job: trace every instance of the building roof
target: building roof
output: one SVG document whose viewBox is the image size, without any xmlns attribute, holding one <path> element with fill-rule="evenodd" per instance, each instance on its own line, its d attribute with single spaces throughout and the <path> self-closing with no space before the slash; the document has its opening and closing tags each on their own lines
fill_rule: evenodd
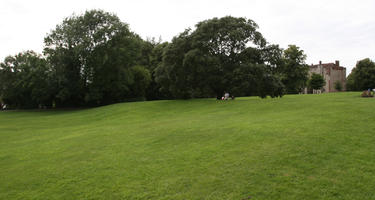
<svg viewBox="0 0 375 200">
<path fill-rule="evenodd" d="M 314 68 L 319 66 L 320 65 L 321 65 L 325 68 L 329 68 L 337 70 L 344 70 L 345 68 L 346 67 L 338 66 L 334 63 L 325 63 L 321 64 L 311 65 L 311 67 L 315 67 Z"/>
</svg>

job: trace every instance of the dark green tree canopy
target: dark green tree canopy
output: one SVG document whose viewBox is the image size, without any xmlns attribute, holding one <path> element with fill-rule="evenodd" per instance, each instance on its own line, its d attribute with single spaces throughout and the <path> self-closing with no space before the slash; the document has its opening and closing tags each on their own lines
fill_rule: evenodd
<svg viewBox="0 0 375 200">
<path fill-rule="evenodd" d="M 49 65 L 43 57 L 32 51 L 26 51 L 13 56 L 8 56 L 0 65 L 0 92 L 2 101 L 10 106 L 14 108 L 30 108 L 49 105 L 52 101 L 54 91 L 51 85 L 52 76 L 51 78 Z"/>
<path fill-rule="evenodd" d="M 246 49 L 250 42 L 258 47 L 263 47 L 266 45 L 266 41 L 263 37 L 261 33 L 257 31 L 258 25 L 253 21 L 248 19 L 242 18 L 237 18 L 228 16 L 221 18 L 215 18 L 207 20 L 200 22 L 196 25 L 196 30 L 191 34 L 194 39 L 193 46 L 205 49 L 205 50 L 212 55 L 215 55 L 219 54 L 225 56 L 234 58 L 237 55 Z"/>
<path fill-rule="evenodd" d="M 322 75 L 314 73 L 313 72 L 307 84 L 310 89 L 313 89 L 318 90 L 322 88 L 326 83 L 324 77 Z"/>
<path fill-rule="evenodd" d="M 156 69 L 156 81 L 162 85 L 162 89 L 170 92 L 177 98 L 208 97 L 217 96 L 221 96 L 224 91 L 238 91 L 239 87 L 235 85 L 234 71 L 242 65 L 253 67 L 245 64 L 260 64 L 261 67 L 270 67 L 269 63 L 277 63 L 268 58 L 269 55 L 275 55 L 269 50 L 274 50 L 274 48 L 267 49 L 267 44 L 261 33 L 257 31 L 258 27 L 254 21 L 243 18 L 237 18 L 229 16 L 221 18 L 215 18 L 197 23 L 195 31 L 188 29 L 173 39 L 165 50 L 163 60 L 163 64 Z M 263 73 L 271 73 L 271 70 L 262 70 Z M 247 72 L 254 71 L 249 69 Z"/>
<path fill-rule="evenodd" d="M 368 58 L 367 58 L 357 62 L 356 66 L 352 71 L 348 77 L 347 84 L 348 91 L 349 90 L 356 90 L 354 91 L 362 90 L 366 90 L 369 88 L 375 88 L 375 62 L 374 62 Z"/>
<path fill-rule="evenodd" d="M 300 48 L 295 45 L 291 45 L 285 50 L 284 50 L 282 62 L 278 68 L 278 72 L 282 75 L 282 81 L 284 84 L 288 93 L 296 93 L 300 92 L 305 88 L 308 77 L 308 66 L 305 64 L 306 56 Z"/>
<path fill-rule="evenodd" d="M 164 52 L 169 43 L 167 42 L 162 43 L 158 42 L 157 43 L 153 42 L 152 43 L 153 48 L 152 50 L 148 56 L 149 56 L 149 63 L 147 68 L 150 72 L 151 77 L 151 81 L 149 86 L 146 91 L 146 99 L 149 100 L 167 99 L 171 97 L 170 92 L 161 90 L 161 86 L 160 84 L 156 82 L 156 76 L 157 70 L 155 69 L 160 69 L 163 62 Z"/>
<path fill-rule="evenodd" d="M 53 50 L 60 49 L 69 49 L 78 48 L 78 50 L 89 53 L 95 49 L 95 47 L 101 44 L 104 44 L 120 33 L 129 33 L 128 25 L 120 21 L 118 17 L 112 14 L 99 10 L 90 10 L 92 11 L 87 11 L 82 15 L 77 16 L 75 15 L 69 17 L 63 20 L 62 24 L 57 25 L 55 29 L 45 38 L 45 49 L 46 53 L 53 53 Z"/>
<path fill-rule="evenodd" d="M 125 100 L 127 98 L 132 98 L 131 92 L 131 88 L 137 80 L 134 79 L 131 68 L 141 62 L 143 42 L 140 37 L 130 31 L 127 24 L 121 22 L 117 16 L 100 10 L 92 10 L 78 16 L 74 15 L 66 19 L 51 32 L 45 39 L 45 54 L 48 58 L 56 75 L 58 84 L 57 103 L 62 105 L 74 105 L 76 106 L 89 104 L 94 105 L 99 105 L 113 103 Z"/>
<path fill-rule="evenodd" d="M 267 96 L 280 97 L 284 94 L 284 84 L 288 85 L 291 91 L 296 91 L 304 85 L 303 80 L 304 61 L 305 57 L 302 50 L 293 45 L 284 52 L 278 45 L 269 44 L 258 30 L 258 26 L 254 21 L 245 18 L 227 17 L 209 19 L 198 23 L 193 30 L 187 29 L 176 37 L 169 43 L 156 42 L 152 39 L 144 40 L 136 34 L 130 31 L 128 25 L 120 20 L 116 15 L 100 10 L 91 10 L 79 15 L 73 15 L 65 19 L 52 30 L 45 38 L 44 57 L 33 52 L 25 52 L 15 56 L 6 58 L 0 69 L 0 101 L 15 107 L 34 107 L 47 106 L 68 107 L 104 105 L 124 101 L 181 98 L 210 97 L 220 97 L 226 91 L 236 96 L 243 95 L 257 95 L 263 98 Z"/>
</svg>

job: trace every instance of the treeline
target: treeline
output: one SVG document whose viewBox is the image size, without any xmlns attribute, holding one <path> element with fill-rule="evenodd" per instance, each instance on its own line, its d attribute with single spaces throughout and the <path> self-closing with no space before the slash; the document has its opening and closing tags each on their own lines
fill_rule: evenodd
<svg viewBox="0 0 375 200">
<path fill-rule="evenodd" d="M 357 62 L 356 67 L 352 70 L 347 79 L 347 90 L 352 91 L 361 91 L 375 88 L 375 62 L 367 58 Z"/>
<path fill-rule="evenodd" d="M 268 96 L 279 97 L 286 93 L 298 93 L 305 87 L 308 75 L 308 67 L 305 63 L 306 55 L 296 45 L 291 45 L 285 50 L 274 44 L 269 44 L 258 30 L 258 25 L 253 21 L 248 19 L 231 17 L 215 18 L 199 22 L 194 29 L 187 29 L 169 42 L 164 42 L 152 40 L 144 40 L 138 35 L 130 31 L 128 25 L 120 20 L 116 15 L 99 10 L 86 11 L 83 15 L 74 15 L 67 18 L 45 37 L 43 56 L 31 51 L 22 52 L 16 55 L 7 57 L 0 65 L 0 98 L 2 103 L 14 108 L 69 107 L 95 106 L 127 101 L 166 99 L 182 99 L 208 97 L 221 97 L 226 90 L 236 96 L 245 96 L 256 95 L 263 98 Z"/>
</svg>

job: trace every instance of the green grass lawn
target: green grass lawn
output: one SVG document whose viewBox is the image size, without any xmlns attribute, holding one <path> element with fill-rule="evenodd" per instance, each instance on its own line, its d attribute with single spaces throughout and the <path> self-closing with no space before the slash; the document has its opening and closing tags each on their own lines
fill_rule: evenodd
<svg viewBox="0 0 375 200">
<path fill-rule="evenodd" d="M 217 101 L 213 99 L 206 99 L 125 103 L 90 109 L 67 111 L 10 111 L 0 112 L 0 199 L 193 199 L 262 199 L 351 199 L 375 199 L 375 98 L 360 98 L 360 93 L 332 93 L 319 95 L 287 95 L 280 99 L 239 98 L 234 101 Z"/>
</svg>

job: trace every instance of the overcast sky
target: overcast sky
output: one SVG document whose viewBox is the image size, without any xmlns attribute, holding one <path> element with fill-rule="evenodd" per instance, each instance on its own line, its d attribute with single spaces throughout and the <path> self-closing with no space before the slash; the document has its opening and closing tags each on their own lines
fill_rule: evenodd
<svg viewBox="0 0 375 200">
<path fill-rule="evenodd" d="M 150 37 L 160 38 L 164 41 L 170 41 L 175 36 L 189 27 L 193 27 L 197 22 L 215 17 L 221 17 L 229 15 L 237 17 L 244 17 L 254 20 L 260 27 L 260 31 L 270 44 L 278 44 L 283 48 L 287 48 L 288 44 L 295 44 L 305 51 L 307 55 L 307 63 L 332 62 L 339 59 L 341 65 L 347 68 L 347 76 L 358 60 L 368 57 L 375 61 L 375 0 L 313 0 L 309 1 L 299 0 L 190 0 L 138 0 L 134 1 L 96 0 L 13 0 L 0 0 L 0 60 L 3 61 L 5 57 L 26 50 L 32 50 L 42 53 L 43 45 L 43 39 L 56 25 L 61 23 L 63 19 L 75 13 L 80 14 L 87 10 L 94 9 L 101 9 L 116 14 L 124 22 L 128 23 L 131 30 L 145 38 Z"/>
</svg>

